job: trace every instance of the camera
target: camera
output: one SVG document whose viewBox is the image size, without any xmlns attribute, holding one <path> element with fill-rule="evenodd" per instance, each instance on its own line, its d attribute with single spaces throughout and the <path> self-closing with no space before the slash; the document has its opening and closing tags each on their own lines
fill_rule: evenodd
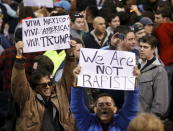
<svg viewBox="0 0 173 131">
<path fill-rule="evenodd" d="M 120 39 L 124 40 L 125 35 L 121 33 L 117 33 L 119 34 L 116 34 L 116 37 Z"/>
</svg>

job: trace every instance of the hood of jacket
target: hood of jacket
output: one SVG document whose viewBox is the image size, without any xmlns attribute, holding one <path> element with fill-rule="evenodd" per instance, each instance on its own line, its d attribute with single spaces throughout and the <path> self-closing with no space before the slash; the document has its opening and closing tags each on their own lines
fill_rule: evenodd
<svg viewBox="0 0 173 131">
<path fill-rule="evenodd" d="M 153 62 L 141 71 L 141 72 L 145 72 L 153 69 L 159 66 L 164 66 L 163 62 L 159 59 L 157 57 Z M 139 58 L 139 64 L 143 63 L 142 62 L 141 58 L 140 60 Z"/>
</svg>

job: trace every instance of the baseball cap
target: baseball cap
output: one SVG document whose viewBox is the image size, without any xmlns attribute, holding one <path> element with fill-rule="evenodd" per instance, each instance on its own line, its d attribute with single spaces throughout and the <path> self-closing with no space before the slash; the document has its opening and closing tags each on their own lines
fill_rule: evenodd
<svg viewBox="0 0 173 131">
<path fill-rule="evenodd" d="M 153 21 L 148 17 L 142 17 L 139 22 L 143 24 L 144 25 L 153 25 Z"/>
<path fill-rule="evenodd" d="M 63 8 L 67 11 L 69 11 L 71 9 L 71 5 L 68 1 L 62 0 L 63 1 L 56 2 L 54 3 L 54 7 L 58 7 Z"/>
<path fill-rule="evenodd" d="M 137 22 L 133 25 L 133 29 L 135 33 L 143 29 L 144 29 L 144 27 L 142 23 L 138 22 Z"/>
</svg>

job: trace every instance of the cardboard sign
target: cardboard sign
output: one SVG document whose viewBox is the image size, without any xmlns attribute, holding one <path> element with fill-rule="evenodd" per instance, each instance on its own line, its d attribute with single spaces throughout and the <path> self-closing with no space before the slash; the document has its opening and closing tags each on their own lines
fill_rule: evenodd
<svg viewBox="0 0 173 131">
<path fill-rule="evenodd" d="M 53 0 L 24 0 L 23 3 L 24 1 L 24 6 L 29 6 L 40 7 L 43 6 L 41 7 L 46 7 L 53 8 Z"/>
<path fill-rule="evenodd" d="M 22 25 L 23 30 L 23 34 L 24 50 L 23 48 L 24 53 L 31 52 L 36 52 L 41 51 L 52 50 L 65 49 L 70 48 L 70 43 L 69 45 L 70 37 L 70 22 L 68 14 L 63 16 L 47 17 L 31 19 L 23 20 Z"/>
<path fill-rule="evenodd" d="M 82 48 L 80 52 L 80 58 L 79 63 L 81 67 L 81 71 L 79 76 L 78 77 L 78 86 L 84 87 L 95 88 L 103 89 L 122 90 L 134 90 L 135 82 L 135 76 L 133 76 L 133 71 L 134 67 L 136 64 L 135 54 L 130 52 L 123 51 L 103 50 L 92 49 Z"/>
</svg>

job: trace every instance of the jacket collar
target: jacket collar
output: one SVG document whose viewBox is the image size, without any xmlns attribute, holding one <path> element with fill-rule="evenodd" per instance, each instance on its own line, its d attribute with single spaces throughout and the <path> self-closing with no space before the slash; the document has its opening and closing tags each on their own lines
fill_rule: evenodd
<svg viewBox="0 0 173 131">
<path fill-rule="evenodd" d="M 100 45 L 101 42 L 104 43 L 100 46 L 106 45 L 104 44 L 108 41 L 109 35 L 109 34 L 106 30 L 105 33 L 105 37 L 103 39 L 105 40 L 102 42 L 103 41 L 100 42 L 94 32 L 95 32 L 95 29 L 90 32 L 90 33 L 94 38 L 96 42 Z"/>
<path fill-rule="evenodd" d="M 54 97 L 54 93 L 53 96 L 52 94 L 50 100 L 53 104 L 53 119 L 55 119 L 57 110 L 56 111 L 54 100 L 52 100 L 52 97 Z M 37 93 L 36 96 L 36 97 L 39 101 L 45 105 L 46 104 L 45 101 L 41 95 Z"/>
<path fill-rule="evenodd" d="M 149 70 L 153 70 L 152 69 L 157 67 L 160 66 L 164 66 L 160 59 L 156 58 L 153 62 L 141 71 L 141 72 L 145 72 Z M 141 58 L 139 61 L 140 65 L 142 62 Z"/>
</svg>

